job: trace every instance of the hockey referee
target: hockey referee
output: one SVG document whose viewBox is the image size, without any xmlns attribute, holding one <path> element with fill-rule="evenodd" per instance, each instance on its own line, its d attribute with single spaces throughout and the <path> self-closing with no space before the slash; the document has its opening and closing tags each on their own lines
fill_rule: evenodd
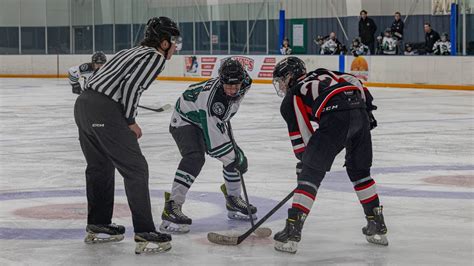
<svg viewBox="0 0 474 266">
<path fill-rule="evenodd" d="M 85 243 L 120 241 L 124 238 L 125 227 L 111 223 L 114 203 L 114 178 L 115 168 L 124 178 L 125 189 L 132 216 L 136 246 L 135 252 L 139 254 L 143 252 L 162 252 L 171 249 L 171 236 L 157 232 L 152 216 L 148 182 L 149 176 L 147 161 L 141 151 L 138 140 L 142 135 L 141 129 L 135 120 L 141 94 L 146 90 L 164 68 L 165 62 L 170 59 L 175 51 L 180 49 L 180 32 L 175 22 L 167 17 L 154 17 L 148 21 L 143 41 L 138 46 L 118 52 L 113 58 L 91 76 L 87 82 L 83 93 L 77 98 L 74 109 L 74 117 L 78 127 L 80 144 L 87 163 L 87 167 L 85 172 L 88 207 L 87 232 Z M 153 243 L 155 247 L 147 247 L 148 243 Z"/>
</svg>

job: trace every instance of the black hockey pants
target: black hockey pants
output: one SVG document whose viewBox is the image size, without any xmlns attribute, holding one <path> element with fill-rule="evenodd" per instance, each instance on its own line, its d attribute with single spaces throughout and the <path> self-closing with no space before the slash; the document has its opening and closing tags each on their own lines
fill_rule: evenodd
<svg viewBox="0 0 474 266">
<path fill-rule="evenodd" d="M 372 163 L 372 146 L 368 115 L 365 109 L 350 109 L 352 110 L 339 111 L 323 114 L 318 128 L 310 139 L 305 151 L 302 159 L 303 167 L 299 179 L 308 181 L 319 187 L 324 177 L 326 172 L 330 171 L 331 167 L 336 156 L 346 147 L 345 165 L 350 178 L 353 183 L 358 179 L 369 176 Z"/>
</svg>

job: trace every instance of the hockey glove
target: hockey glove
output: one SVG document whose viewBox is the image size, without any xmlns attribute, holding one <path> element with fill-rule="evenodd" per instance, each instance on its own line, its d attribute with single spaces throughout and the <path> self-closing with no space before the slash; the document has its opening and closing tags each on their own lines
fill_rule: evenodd
<svg viewBox="0 0 474 266">
<path fill-rule="evenodd" d="M 236 153 L 236 157 L 234 163 L 234 168 L 240 172 L 242 174 L 246 173 L 248 169 L 248 164 L 247 159 L 243 152 L 240 148 L 241 147 L 237 146 L 235 152 Z"/>
<path fill-rule="evenodd" d="M 296 174 L 298 178 L 299 176 L 300 175 L 302 171 L 303 164 L 300 160 L 296 165 Z"/>
<path fill-rule="evenodd" d="M 79 94 L 80 95 L 82 91 L 82 89 L 79 83 L 73 83 L 72 85 L 71 83 L 72 89 L 72 93 L 77 94 Z"/>
<path fill-rule="evenodd" d="M 377 127 L 377 121 L 372 113 L 372 111 L 369 111 L 368 113 L 370 126 L 370 130 L 375 129 L 373 128 Z"/>
</svg>

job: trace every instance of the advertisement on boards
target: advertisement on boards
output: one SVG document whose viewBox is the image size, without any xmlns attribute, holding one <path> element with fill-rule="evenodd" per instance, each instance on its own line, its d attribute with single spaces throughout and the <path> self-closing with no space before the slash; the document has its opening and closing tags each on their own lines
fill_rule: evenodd
<svg viewBox="0 0 474 266">
<path fill-rule="evenodd" d="M 241 55 L 231 56 L 216 56 L 205 55 L 201 56 L 184 56 L 185 64 L 185 76 L 196 77 L 209 77 L 209 78 L 217 76 L 219 67 L 220 67 L 222 61 L 229 57 L 239 61 L 243 65 L 244 69 L 248 72 L 252 79 L 271 79 L 274 67 L 279 59 L 275 56 L 254 56 L 250 57 Z"/>
</svg>

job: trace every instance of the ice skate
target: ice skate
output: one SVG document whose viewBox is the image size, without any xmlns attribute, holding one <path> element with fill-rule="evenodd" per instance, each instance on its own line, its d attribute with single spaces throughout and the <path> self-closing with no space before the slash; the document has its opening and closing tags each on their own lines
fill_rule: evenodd
<svg viewBox="0 0 474 266">
<path fill-rule="evenodd" d="M 153 253 L 160 253 L 168 251 L 171 249 L 171 239 L 172 241 L 171 235 L 157 232 L 146 232 L 142 233 L 136 233 L 134 239 L 136 243 L 135 254 L 140 254 L 144 253 L 148 254 Z M 147 247 L 151 243 L 156 247 Z"/>
<path fill-rule="evenodd" d="M 84 242 L 88 244 L 101 243 L 114 242 L 118 242 L 124 239 L 125 227 L 121 225 L 117 225 L 112 223 L 107 225 L 93 225 L 91 224 L 87 225 L 86 230 L 87 233 Z"/>
<path fill-rule="evenodd" d="M 160 226 L 160 231 L 170 233 L 181 234 L 186 233 L 190 231 L 189 227 L 192 223 L 192 219 L 191 219 L 184 214 L 181 209 L 182 205 L 178 204 L 174 201 L 170 199 L 170 193 L 165 192 L 165 205 L 164 209 L 162 213 L 162 223 Z"/>
<path fill-rule="evenodd" d="M 366 216 L 367 222 L 367 226 L 363 227 L 362 230 L 363 234 L 365 235 L 368 242 L 374 244 L 388 246 L 388 240 L 386 236 L 387 230 L 384 220 L 383 213 L 382 214 L 383 206 L 373 208 L 374 216 Z"/>
<path fill-rule="evenodd" d="M 288 218 L 284 229 L 274 235 L 275 244 L 274 246 L 275 250 L 285 252 L 291 253 L 293 254 L 297 252 L 297 246 L 301 239 L 301 233 L 303 225 L 307 215 L 303 213 L 299 213 L 296 220 Z"/>
<path fill-rule="evenodd" d="M 249 220 L 249 218 L 247 206 L 246 202 L 243 200 L 241 196 L 231 196 L 227 194 L 227 191 L 224 183 L 221 186 L 221 190 L 224 194 L 226 201 L 226 207 L 228 211 L 228 217 L 229 219 L 240 220 Z M 251 215 L 253 220 L 257 220 L 256 211 L 257 213 L 257 208 L 250 204 Z"/>
</svg>

